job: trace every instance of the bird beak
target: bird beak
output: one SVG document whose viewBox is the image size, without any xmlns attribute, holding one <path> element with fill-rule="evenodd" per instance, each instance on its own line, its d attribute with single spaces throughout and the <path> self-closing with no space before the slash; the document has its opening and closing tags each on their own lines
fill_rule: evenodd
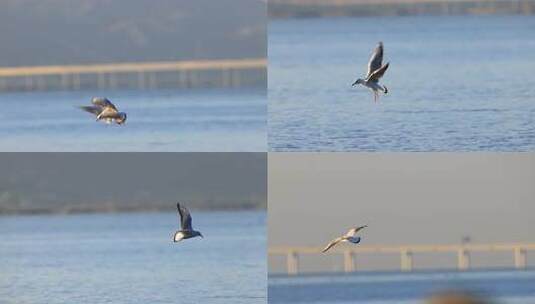
<svg viewBox="0 0 535 304">
<path fill-rule="evenodd" d="M 356 80 L 352 85 L 352 87 L 356 85 L 357 83 L 358 85 L 358 80 Z"/>
</svg>

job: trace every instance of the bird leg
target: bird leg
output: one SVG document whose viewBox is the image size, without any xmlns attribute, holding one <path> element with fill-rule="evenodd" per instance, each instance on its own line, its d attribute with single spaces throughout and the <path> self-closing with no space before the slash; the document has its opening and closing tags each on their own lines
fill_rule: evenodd
<svg viewBox="0 0 535 304">
<path fill-rule="evenodd" d="M 376 91 L 374 91 L 374 102 L 377 103 L 378 95 Z"/>
</svg>

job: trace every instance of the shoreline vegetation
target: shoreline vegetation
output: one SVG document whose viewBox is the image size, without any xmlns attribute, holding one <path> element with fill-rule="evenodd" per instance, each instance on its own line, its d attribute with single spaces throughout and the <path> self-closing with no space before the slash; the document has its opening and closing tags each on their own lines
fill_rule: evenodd
<svg viewBox="0 0 535 304">
<path fill-rule="evenodd" d="M 531 15 L 535 14 L 535 0 L 270 0 L 269 5 L 269 17 L 277 19 L 292 18 L 346 17 L 392 16 L 437 15 L 491 15 L 508 14 Z"/>
<path fill-rule="evenodd" d="M 52 214 L 81 214 L 104 213 L 125 213 L 148 212 L 176 212 L 176 202 L 170 202 L 168 203 L 139 203 L 131 204 L 109 203 L 73 204 L 41 205 L 34 204 L 27 206 L 11 206 L 8 204 L 0 205 L 0 216 L 9 215 L 29 215 Z M 260 210 L 265 210 L 267 205 L 266 201 L 255 200 L 236 202 L 213 202 L 203 203 L 185 200 L 183 201 L 188 203 L 188 207 L 193 210 L 206 211 L 237 211 Z"/>
</svg>

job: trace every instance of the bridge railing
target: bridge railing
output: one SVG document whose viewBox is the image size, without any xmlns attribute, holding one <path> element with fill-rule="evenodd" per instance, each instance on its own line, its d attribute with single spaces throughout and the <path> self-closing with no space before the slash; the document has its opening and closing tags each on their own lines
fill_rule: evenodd
<svg viewBox="0 0 535 304">
<path fill-rule="evenodd" d="M 22 80 L 18 87 L 24 90 L 44 90 L 52 86 L 62 89 L 80 89 L 82 76 L 94 76 L 95 86 L 100 89 L 118 87 L 118 76 L 122 74 L 137 74 L 133 81 L 135 86 L 142 89 L 147 88 L 154 88 L 158 83 L 158 75 L 166 72 L 177 73 L 176 85 L 195 86 L 200 83 L 199 72 L 219 72 L 219 79 L 222 86 L 240 86 L 242 78 L 241 72 L 254 70 L 265 72 L 267 65 L 267 58 L 252 58 L 250 59 L 232 59 L 185 61 L 143 62 L 99 64 L 80 65 L 0 67 L 0 91 L 9 89 L 9 83 L 10 79 Z"/>
<path fill-rule="evenodd" d="M 355 261 L 357 255 L 384 253 L 389 254 L 397 254 L 400 258 L 400 271 L 412 271 L 414 264 L 414 254 L 439 253 L 451 253 L 457 255 L 457 270 L 466 270 L 470 268 L 471 261 L 470 254 L 474 252 L 499 252 L 508 251 L 512 253 L 512 260 L 516 269 L 525 269 L 527 266 L 527 252 L 535 249 L 535 243 L 514 243 L 512 244 L 469 244 L 447 245 L 410 245 L 388 246 L 357 246 L 352 248 L 342 247 L 332 249 L 324 254 L 337 255 L 343 255 L 344 272 L 352 272 L 357 270 Z M 300 273 L 299 264 L 299 258 L 303 255 L 322 255 L 322 248 L 314 247 L 273 247 L 268 249 L 268 256 L 286 256 L 286 270 L 289 275 L 294 275 Z"/>
</svg>

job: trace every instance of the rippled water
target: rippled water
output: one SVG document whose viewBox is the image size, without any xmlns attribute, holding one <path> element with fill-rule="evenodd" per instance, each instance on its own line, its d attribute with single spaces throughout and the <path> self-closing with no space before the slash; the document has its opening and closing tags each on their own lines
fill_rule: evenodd
<svg viewBox="0 0 535 304">
<path fill-rule="evenodd" d="M 2 237 L 0 244 L 0 303 L 209 303 L 266 303 L 266 247 L 265 212 L 195 212 L 193 226 L 203 233 L 204 239 L 197 238 L 177 244 L 172 242 L 172 236 L 178 224 L 177 215 L 172 213 L 50 216 L 0 216 L 0 233 Z"/>
<path fill-rule="evenodd" d="M 535 53 L 535 18 L 527 16 L 462 16 L 458 17 L 401 17 L 312 19 L 272 21 L 269 28 L 269 117 L 268 138 L 270 151 L 535 151 Z M 389 94 L 382 97 L 379 103 L 374 104 L 372 92 L 363 87 L 351 88 L 351 83 L 358 77 L 363 77 L 371 51 L 381 39 L 385 45 L 385 60 L 392 62 L 382 81 L 389 89 Z"/>
<path fill-rule="evenodd" d="M 101 91 L 18 93 L 0 93 L 0 151 L 197 151 L 266 151 L 266 93 L 261 90 L 214 90 L 167 90 L 145 91 Z M 128 113 L 127 123 L 123 126 L 96 123 L 94 117 L 76 108 L 77 106 L 89 104 L 92 96 L 107 96 L 123 111 Z"/>
<path fill-rule="evenodd" d="M 462 290 L 481 295 L 504 304 L 516 304 L 535 303 L 535 270 L 521 271 L 495 271 L 447 272 L 394 273 L 366 273 L 349 275 L 323 274 L 292 277 L 282 276 L 270 276 L 268 289 L 269 303 L 332 303 L 397 304 L 421 304 L 429 295 L 450 290 Z"/>
</svg>

